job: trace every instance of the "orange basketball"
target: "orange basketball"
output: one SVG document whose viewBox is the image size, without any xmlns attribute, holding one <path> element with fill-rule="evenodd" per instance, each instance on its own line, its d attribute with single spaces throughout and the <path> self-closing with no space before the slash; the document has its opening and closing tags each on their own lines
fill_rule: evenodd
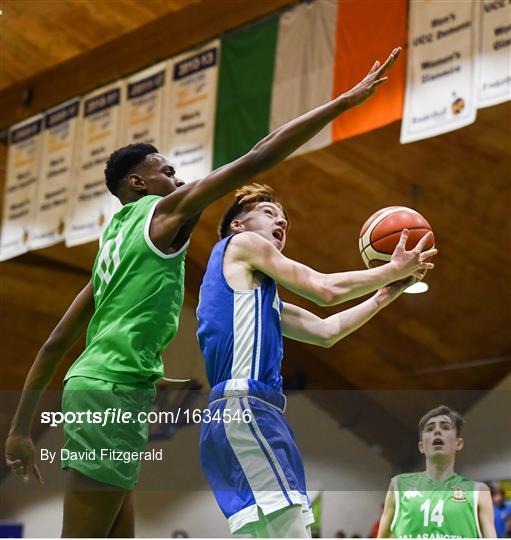
<svg viewBox="0 0 511 540">
<path fill-rule="evenodd" d="M 372 215 L 364 224 L 360 232 L 359 243 L 360 252 L 366 266 L 370 268 L 389 262 L 392 254 L 398 243 L 403 229 L 408 229 L 409 235 L 406 245 L 407 250 L 412 250 L 423 236 L 433 229 L 420 213 L 410 208 L 399 206 L 394 206 L 381 209 Z M 435 242 L 433 237 L 426 245 L 425 250 L 433 247 Z"/>
</svg>

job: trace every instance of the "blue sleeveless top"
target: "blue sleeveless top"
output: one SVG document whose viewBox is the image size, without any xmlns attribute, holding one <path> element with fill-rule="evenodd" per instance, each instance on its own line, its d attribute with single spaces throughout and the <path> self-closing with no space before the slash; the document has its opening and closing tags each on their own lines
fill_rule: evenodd
<svg viewBox="0 0 511 540">
<path fill-rule="evenodd" d="M 266 276 L 259 287 L 249 291 L 234 291 L 226 281 L 223 271 L 223 261 L 226 248 L 234 234 L 216 243 L 212 251 L 200 290 L 199 305 L 197 309 L 198 327 L 197 336 L 206 364 L 206 369 L 209 382 L 212 387 L 228 379 L 250 379 L 257 380 L 280 392 L 282 388 L 281 366 L 283 347 L 280 318 L 282 303 L 279 298 L 275 281 Z"/>
</svg>

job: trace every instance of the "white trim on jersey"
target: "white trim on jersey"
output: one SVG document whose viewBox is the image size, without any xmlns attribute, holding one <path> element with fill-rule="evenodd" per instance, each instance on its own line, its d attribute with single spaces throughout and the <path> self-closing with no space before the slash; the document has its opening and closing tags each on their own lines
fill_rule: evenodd
<svg viewBox="0 0 511 540">
<path fill-rule="evenodd" d="M 231 372 L 231 379 L 247 379 L 251 377 L 252 360 L 254 355 L 255 337 L 255 318 L 256 300 L 255 291 L 244 292 L 234 291 L 233 296 L 233 358 Z"/>
<path fill-rule="evenodd" d="M 257 307 L 258 312 L 257 316 L 258 326 L 257 338 L 254 371 L 253 379 L 258 380 L 259 378 L 260 361 L 261 351 L 262 325 L 262 292 L 260 289 L 256 289 Z"/>
<path fill-rule="evenodd" d="M 180 249 L 174 253 L 168 254 L 164 253 L 155 246 L 150 237 L 149 232 L 151 221 L 155 210 L 159 200 L 157 200 L 153 205 L 150 210 L 146 219 L 144 230 L 144 238 L 148 247 L 156 254 L 160 257 L 164 259 L 170 259 L 176 257 L 182 253 L 188 246 L 190 242 L 190 238 L 186 241 Z"/>
<path fill-rule="evenodd" d="M 478 502 L 480 490 L 477 489 L 478 485 L 481 485 L 477 483 L 476 482 L 474 488 L 476 488 L 473 492 L 473 503 L 474 517 L 479 538 L 482 538 L 483 536 L 481 532 L 479 520 L 478 509 Z"/>
<path fill-rule="evenodd" d="M 397 478 L 393 477 L 391 481 L 392 486 L 394 491 L 395 507 L 394 515 L 390 526 L 390 530 L 393 531 L 394 528 L 397 520 L 399 511 L 400 497 L 398 489 Z"/>
</svg>

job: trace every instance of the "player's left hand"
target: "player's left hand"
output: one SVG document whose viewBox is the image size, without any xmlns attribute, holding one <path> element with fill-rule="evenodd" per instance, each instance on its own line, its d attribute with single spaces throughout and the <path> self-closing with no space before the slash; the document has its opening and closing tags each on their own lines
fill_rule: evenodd
<svg viewBox="0 0 511 540">
<path fill-rule="evenodd" d="M 20 477 L 24 482 L 28 482 L 32 475 L 41 486 L 43 483 L 43 478 L 35 462 L 35 458 L 36 450 L 31 437 L 27 436 L 11 434 L 6 440 L 5 451 L 6 464 L 11 469 L 13 473 Z"/>
<path fill-rule="evenodd" d="M 397 47 L 391 52 L 386 61 L 382 64 L 378 61 L 376 61 L 366 76 L 356 85 L 353 88 L 339 96 L 345 108 L 350 108 L 359 105 L 371 96 L 375 91 L 377 87 L 387 81 L 389 77 L 384 77 L 384 74 L 390 69 L 401 52 L 401 48 Z"/>
</svg>

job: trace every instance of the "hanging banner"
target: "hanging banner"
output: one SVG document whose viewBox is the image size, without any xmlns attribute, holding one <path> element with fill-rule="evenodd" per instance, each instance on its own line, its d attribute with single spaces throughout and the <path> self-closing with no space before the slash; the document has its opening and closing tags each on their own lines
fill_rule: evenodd
<svg viewBox="0 0 511 540">
<path fill-rule="evenodd" d="M 478 34 L 479 8 L 477 2 L 460 2 L 456 0 L 433 2 L 426 0 L 416 0 L 410 2 L 409 29 L 409 43 L 406 91 L 400 142 L 406 143 L 431 137 L 455 130 L 473 123 L 476 117 L 476 95 L 475 72 L 478 47 Z"/>
<path fill-rule="evenodd" d="M 235 160 L 247 152 L 269 132 L 270 115 L 275 58 L 279 24 L 279 16 L 273 16 L 268 19 L 226 36 L 222 39 L 220 68 L 218 82 L 213 162 L 214 169 Z"/>
<path fill-rule="evenodd" d="M 35 221 L 30 238 L 30 249 L 38 249 L 52 245 L 63 240 L 68 211 L 68 203 L 74 176 L 72 172 L 76 130 L 78 122 L 80 102 L 77 98 L 46 112 L 44 119 L 43 146 L 41 161 L 41 171 L 39 179 Z"/>
<path fill-rule="evenodd" d="M 337 1 L 329 0 L 303 4 L 282 14 L 280 18 L 275 63 L 275 70 L 272 88 L 272 97 L 270 123 L 270 131 L 332 99 L 337 17 Z M 332 143 L 332 124 L 330 124 L 294 153 L 296 155 L 321 148 Z"/>
<path fill-rule="evenodd" d="M 71 198 L 68 220 L 66 230 L 66 246 L 73 246 L 97 240 L 100 236 L 104 227 L 110 219 L 114 208 L 114 197 L 109 191 L 106 185 L 104 171 L 106 162 L 109 156 L 119 146 L 121 113 L 124 85 L 121 81 L 86 95 L 83 100 L 75 160 L 75 169 L 76 177 L 73 182 L 74 188 Z"/>
<path fill-rule="evenodd" d="M 382 127 L 402 118 L 405 81 L 408 0 L 383 1 L 379 0 L 339 0 L 337 20 L 336 48 L 333 93 L 334 98 L 347 91 L 362 80 L 376 60 L 383 62 L 394 48 L 401 46 L 403 50 L 390 72 L 388 81 L 380 87 L 374 95 L 360 106 L 352 108 L 337 117 L 332 123 L 333 137 L 334 141 L 345 139 Z"/>
<path fill-rule="evenodd" d="M 166 63 L 162 62 L 127 79 L 127 97 L 126 104 L 123 108 L 123 126 L 122 131 L 124 139 L 124 144 L 139 143 L 153 144 L 158 150 L 163 141 L 163 128 L 168 129 L 168 126 L 164 126 L 164 118 L 166 70 Z"/>
<path fill-rule="evenodd" d="M 479 72 L 477 79 L 477 104 L 478 108 L 491 106 L 511 100 L 511 2 L 507 0 L 483 0 L 480 4 L 480 39 Z"/>
<path fill-rule="evenodd" d="M 28 251 L 28 242 L 32 227 L 37 191 L 37 183 L 42 145 L 42 130 L 43 118 L 41 114 L 11 127 L 8 136 L 7 167 L 3 206 L 3 216 L 0 241 L 0 260 L 2 261 L 10 259 Z"/>
<path fill-rule="evenodd" d="M 164 135 L 166 141 L 162 152 L 176 169 L 178 178 L 188 181 L 202 179 L 212 170 L 214 125 L 216 108 L 216 96 L 220 48 L 220 41 L 216 40 L 199 49 L 169 60 L 167 71 L 171 80 L 168 91 L 168 109 L 166 127 Z"/>
</svg>

